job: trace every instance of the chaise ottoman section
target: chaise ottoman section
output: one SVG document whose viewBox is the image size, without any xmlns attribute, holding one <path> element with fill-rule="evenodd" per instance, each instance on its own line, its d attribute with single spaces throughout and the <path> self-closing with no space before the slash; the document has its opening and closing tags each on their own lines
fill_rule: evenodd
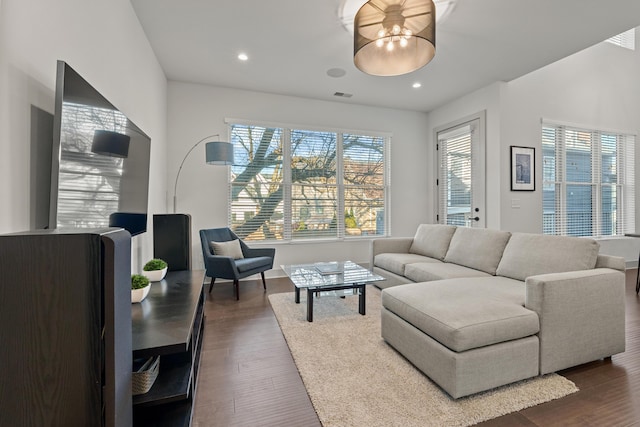
<svg viewBox="0 0 640 427">
<path fill-rule="evenodd" d="M 539 320 L 536 312 L 523 307 L 524 283 L 511 279 L 490 276 L 485 278 L 469 278 L 442 280 L 426 283 L 411 284 L 385 289 L 382 294 L 382 337 L 455 398 L 538 375 L 539 357 L 539 341 L 536 335 L 539 331 Z"/>
<path fill-rule="evenodd" d="M 537 335 L 461 352 L 456 352 L 451 350 L 383 307 L 381 312 L 382 320 L 382 335 L 384 339 L 414 365 L 455 399 L 528 378 L 538 376 L 538 355 L 539 347 Z"/>
</svg>

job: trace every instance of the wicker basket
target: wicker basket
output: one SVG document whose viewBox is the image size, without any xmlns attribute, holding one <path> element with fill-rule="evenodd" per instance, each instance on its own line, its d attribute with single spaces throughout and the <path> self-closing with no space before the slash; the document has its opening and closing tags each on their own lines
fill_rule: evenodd
<svg viewBox="0 0 640 427">
<path fill-rule="evenodd" d="M 159 369 L 160 356 L 155 356 L 146 360 L 139 369 L 132 373 L 132 394 L 137 395 L 147 393 L 153 385 L 158 375 Z"/>
</svg>

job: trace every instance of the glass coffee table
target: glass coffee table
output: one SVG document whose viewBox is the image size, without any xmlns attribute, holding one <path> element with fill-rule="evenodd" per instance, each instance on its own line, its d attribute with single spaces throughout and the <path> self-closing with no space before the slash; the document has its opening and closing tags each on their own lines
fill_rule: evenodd
<svg viewBox="0 0 640 427">
<path fill-rule="evenodd" d="M 365 316 L 365 286 L 374 282 L 386 280 L 382 277 L 375 274 L 351 261 L 340 261 L 336 262 L 324 262 L 318 263 L 280 266 L 295 286 L 295 303 L 300 304 L 300 289 L 307 289 L 307 321 L 313 322 L 313 302 L 314 296 L 324 292 L 344 290 L 352 290 L 359 295 L 359 313 Z"/>
</svg>

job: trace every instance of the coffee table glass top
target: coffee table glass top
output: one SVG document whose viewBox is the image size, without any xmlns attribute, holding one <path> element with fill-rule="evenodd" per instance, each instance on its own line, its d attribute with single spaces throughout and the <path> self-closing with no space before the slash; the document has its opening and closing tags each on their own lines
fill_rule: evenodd
<svg viewBox="0 0 640 427">
<path fill-rule="evenodd" d="M 290 278 L 296 288 L 314 288 L 331 287 L 339 285 L 358 284 L 386 280 L 381 276 L 377 275 L 351 261 L 337 261 L 335 262 L 323 262 L 307 264 L 289 265 L 285 265 L 281 266 L 286 275 Z"/>
</svg>

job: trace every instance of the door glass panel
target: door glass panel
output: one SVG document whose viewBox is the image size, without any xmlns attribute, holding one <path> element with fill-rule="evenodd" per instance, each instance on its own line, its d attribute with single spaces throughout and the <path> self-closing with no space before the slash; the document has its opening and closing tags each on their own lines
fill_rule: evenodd
<svg viewBox="0 0 640 427">
<path fill-rule="evenodd" d="M 446 164 L 447 172 L 446 176 L 447 196 L 447 224 L 462 226 L 468 226 L 468 220 L 471 214 L 471 141 L 470 134 L 467 133 L 457 138 L 449 139 L 447 146 L 447 153 Z"/>
<path fill-rule="evenodd" d="M 479 120 L 473 120 L 439 132 L 437 136 L 438 140 L 438 223 L 466 227 L 483 227 L 484 221 L 481 217 L 484 197 L 483 191 L 484 183 L 480 181 L 483 176 L 479 169 L 478 161 L 480 160 L 478 155 L 480 140 L 477 134 Z"/>
</svg>

